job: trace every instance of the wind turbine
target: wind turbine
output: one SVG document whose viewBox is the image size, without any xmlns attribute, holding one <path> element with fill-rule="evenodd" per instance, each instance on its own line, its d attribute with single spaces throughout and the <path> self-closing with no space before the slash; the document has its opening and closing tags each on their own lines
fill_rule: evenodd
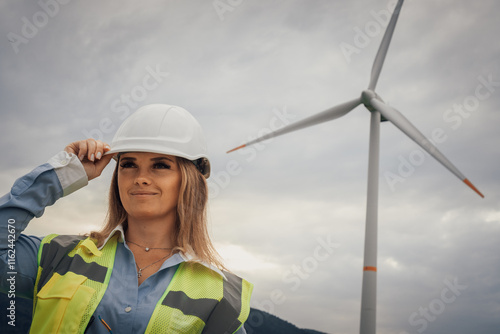
<svg viewBox="0 0 500 334">
<path fill-rule="evenodd" d="M 364 254 L 360 330 L 360 334 L 371 334 L 376 332 L 376 282 L 377 260 L 378 190 L 379 166 L 379 153 L 380 121 L 389 121 L 420 146 L 479 195 L 485 197 L 411 122 L 398 111 L 385 103 L 374 91 L 383 65 L 402 5 L 404 0 L 399 0 L 392 15 L 373 64 L 369 85 L 367 89 L 361 92 L 361 96 L 349 101 L 331 108 L 248 142 L 227 152 L 228 153 L 271 138 L 318 124 L 338 118 L 346 114 L 362 103 L 371 113 L 369 148 L 367 203 Z"/>
</svg>

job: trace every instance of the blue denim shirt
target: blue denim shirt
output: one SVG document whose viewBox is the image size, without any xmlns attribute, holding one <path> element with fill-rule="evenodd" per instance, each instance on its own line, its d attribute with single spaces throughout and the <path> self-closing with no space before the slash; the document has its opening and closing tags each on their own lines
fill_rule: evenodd
<svg viewBox="0 0 500 334">
<path fill-rule="evenodd" d="M 0 198 L 0 291 L 5 292 L 9 290 L 7 278 L 15 271 L 16 296 L 32 299 L 37 272 L 37 257 L 42 238 L 21 234 L 32 218 L 42 216 L 45 207 L 52 205 L 60 198 L 86 185 L 88 181 L 83 167 L 75 155 L 61 152 L 46 163 L 40 166 L 16 181 L 10 193 Z M 179 264 L 187 260 L 187 256 L 178 253 L 165 260 L 160 269 L 139 285 L 134 257 L 125 240 L 121 224 L 111 234 L 120 233 L 114 266 L 108 287 L 94 314 L 94 320 L 89 323 L 86 333 L 109 333 L 105 326 L 98 320 L 99 316 L 106 321 L 114 333 L 144 333 L 154 309 L 157 303 L 170 282 Z M 237 334 L 247 334 L 242 325 Z M 218 270 L 207 265 L 210 269 Z"/>
</svg>

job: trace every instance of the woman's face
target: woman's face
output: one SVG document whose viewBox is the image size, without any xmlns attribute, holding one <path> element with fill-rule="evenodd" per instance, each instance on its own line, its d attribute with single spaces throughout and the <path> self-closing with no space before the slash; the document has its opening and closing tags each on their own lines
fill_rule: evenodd
<svg viewBox="0 0 500 334">
<path fill-rule="evenodd" d="M 128 215 L 129 219 L 139 220 L 150 219 L 176 219 L 176 211 L 181 181 L 181 175 L 176 157 L 162 154 L 137 152 L 123 153 L 119 158 L 118 177 L 118 184 L 120 199 Z"/>
</svg>

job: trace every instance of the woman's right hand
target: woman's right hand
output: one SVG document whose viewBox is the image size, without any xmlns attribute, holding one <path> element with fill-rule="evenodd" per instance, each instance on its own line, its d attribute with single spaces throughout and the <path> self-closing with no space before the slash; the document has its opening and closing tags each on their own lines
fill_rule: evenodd
<svg viewBox="0 0 500 334">
<path fill-rule="evenodd" d="M 86 172 L 89 181 L 101 175 L 102 172 L 113 156 L 112 154 L 108 155 L 103 155 L 111 149 L 107 144 L 99 140 L 89 138 L 89 139 L 77 141 L 69 144 L 64 149 L 66 152 L 75 154 L 80 160 Z"/>
</svg>

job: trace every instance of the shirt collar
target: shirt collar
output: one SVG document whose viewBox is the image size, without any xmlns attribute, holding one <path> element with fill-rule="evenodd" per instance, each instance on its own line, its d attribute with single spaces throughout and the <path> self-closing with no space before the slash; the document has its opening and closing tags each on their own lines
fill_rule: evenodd
<svg viewBox="0 0 500 334">
<path fill-rule="evenodd" d="M 125 239 L 124 231 L 123 227 L 123 223 L 121 223 L 113 229 L 106 239 L 105 239 L 103 243 L 98 249 L 101 250 L 109 240 L 112 237 L 117 233 L 119 233 L 119 236 L 118 241 L 122 242 L 123 243 Z"/>
<path fill-rule="evenodd" d="M 179 253 L 179 254 L 183 261 L 187 262 L 189 261 L 193 261 L 197 262 L 217 273 L 227 280 L 227 279 L 223 272 L 218 268 L 212 265 L 202 261 L 198 261 L 194 255 L 188 253 L 180 252 Z M 125 243 L 125 236 L 124 232 L 123 223 L 121 223 L 111 231 L 111 232 L 100 247 L 98 248 L 100 251 L 109 240 L 112 237 L 117 233 L 119 233 L 119 236 L 118 241 L 124 243 Z"/>
</svg>

